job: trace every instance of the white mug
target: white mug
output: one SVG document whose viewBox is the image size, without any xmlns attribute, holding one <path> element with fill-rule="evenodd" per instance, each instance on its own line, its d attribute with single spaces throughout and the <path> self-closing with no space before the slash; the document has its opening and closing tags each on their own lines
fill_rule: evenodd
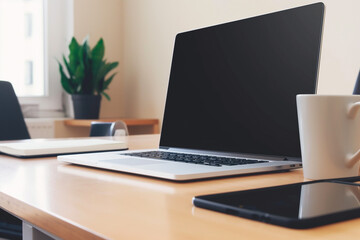
<svg viewBox="0 0 360 240">
<path fill-rule="evenodd" d="M 360 95 L 320 95 L 306 94 L 304 95 L 297 95 L 297 106 L 300 136 L 301 150 L 303 165 L 304 177 L 310 179 L 316 179 L 337 178 L 355 176 L 359 176 L 360 156 Z"/>
</svg>

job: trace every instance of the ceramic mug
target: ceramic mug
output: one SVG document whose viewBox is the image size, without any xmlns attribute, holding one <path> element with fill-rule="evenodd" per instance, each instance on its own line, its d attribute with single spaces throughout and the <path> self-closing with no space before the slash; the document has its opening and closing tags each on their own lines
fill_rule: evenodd
<svg viewBox="0 0 360 240">
<path fill-rule="evenodd" d="M 323 95 L 306 94 L 302 95 L 297 95 L 297 105 L 301 150 L 303 165 L 304 177 L 310 179 L 316 179 L 337 178 L 355 176 L 359 176 L 360 156 L 360 95 Z"/>
</svg>

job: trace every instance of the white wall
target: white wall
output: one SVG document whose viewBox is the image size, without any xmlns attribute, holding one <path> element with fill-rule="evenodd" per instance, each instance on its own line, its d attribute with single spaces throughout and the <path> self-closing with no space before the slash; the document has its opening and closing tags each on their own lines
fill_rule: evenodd
<svg viewBox="0 0 360 240">
<path fill-rule="evenodd" d="M 102 36 L 105 40 L 106 48 L 106 56 L 109 61 L 120 61 L 120 66 L 117 70 L 119 74 L 110 87 L 111 102 L 102 101 L 101 117 L 154 117 L 162 119 L 175 35 L 180 32 L 216 24 L 240 19 L 311 3 L 317 1 L 303 0 L 294 1 L 278 0 L 74 0 L 75 23 L 74 28 L 75 35 L 80 39 L 89 34 L 92 45 Z M 350 94 L 360 67 L 360 0 L 324 0 L 326 11 L 318 89 L 318 93 L 345 94 Z"/>
<path fill-rule="evenodd" d="M 121 79 L 124 88 L 120 89 L 122 101 L 120 105 L 122 109 L 121 114 L 125 116 L 138 117 L 155 117 L 162 119 L 170 68 L 174 40 L 176 33 L 211 25 L 240 19 L 315 2 L 307 0 L 290 1 L 280 0 L 153 0 L 122 0 L 122 18 L 123 30 L 121 39 L 123 52 L 121 58 L 122 66 Z M 320 68 L 318 93 L 345 94 L 350 94 L 360 67 L 360 0 L 345 0 L 341 1 L 329 0 L 323 0 L 326 7 L 322 54 Z"/>
<path fill-rule="evenodd" d="M 122 21 L 121 17 L 122 9 L 122 4 L 121 0 L 74 0 L 74 35 L 81 43 L 85 37 L 89 36 L 90 47 L 93 47 L 100 38 L 103 37 L 105 44 L 105 58 L 109 61 L 119 61 L 120 65 L 123 63 L 121 58 L 122 52 L 121 25 Z M 122 101 L 121 97 L 121 93 L 123 90 L 122 82 L 120 76 L 120 66 L 113 71 L 118 73 L 111 83 L 107 92 L 111 96 L 111 101 L 108 101 L 104 98 L 102 98 L 100 116 L 104 118 L 109 117 L 121 117 L 124 110 L 119 106 Z"/>
</svg>

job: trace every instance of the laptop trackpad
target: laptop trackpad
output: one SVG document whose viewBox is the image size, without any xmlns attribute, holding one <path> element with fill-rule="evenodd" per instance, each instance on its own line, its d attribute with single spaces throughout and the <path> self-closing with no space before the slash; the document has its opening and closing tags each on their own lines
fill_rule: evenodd
<svg viewBox="0 0 360 240">
<path fill-rule="evenodd" d="M 132 166 L 137 165 L 142 165 L 159 164 L 163 164 L 163 162 L 158 161 L 154 161 L 147 159 L 137 159 L 133 158 L 129 159 L 130 158 L 126 158 L 124 159 L 117 159 L 103 160 L 100 162 L 105 163 L 115 164 L 124 165 L 128 165 Z"/>
</svg>

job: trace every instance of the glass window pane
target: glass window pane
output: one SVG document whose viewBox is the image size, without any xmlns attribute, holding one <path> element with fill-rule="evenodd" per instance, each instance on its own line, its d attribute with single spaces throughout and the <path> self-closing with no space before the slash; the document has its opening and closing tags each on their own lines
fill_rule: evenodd
<svg viewBox="0 0 360 240">
<path fill-rule="evenodd" d="M 25 13 L 25 37 L 31 37 L 32 35 L 32 14 L 30 13 Z"/>
<path fill-rule="evenodd" d="M 44 69 L 44 4 L 43 0 L 0 0 L 0 79 L 12 82 L 18 96 L 24 97 L 45 96 L 46 94 L 45 88 Z"/>
</svg>

